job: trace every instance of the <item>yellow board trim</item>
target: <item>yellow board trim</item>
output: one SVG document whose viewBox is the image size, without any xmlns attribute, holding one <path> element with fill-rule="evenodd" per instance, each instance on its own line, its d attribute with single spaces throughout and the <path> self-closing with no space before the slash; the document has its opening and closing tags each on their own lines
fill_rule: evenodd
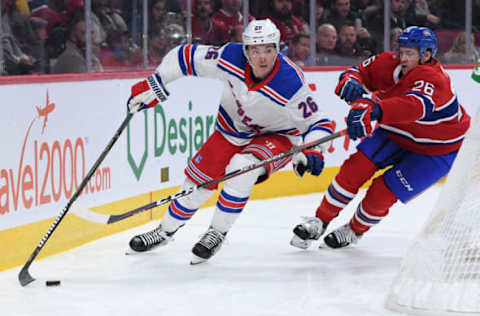
<svg viewBox="0 0 480 316">
<path fill-rule="evenodd" d="M 37 258 L 44 258 L 80 246 L 84 244 L 146 223 L 152 220 L 160 220 L 169 205 L 167 204 L 110 225 L 104 225 L 92 223 L 78 217 L 71 213 L 67 214 Z M 270 179 L 254 187 L 250 199 L 264 199 L 318 192 L 324 192 L 333 178 L 339 172 L 339 167 L 326 168 L 318 178 L 307 174 L 301 180 L 291 171 L 284 171 L 273 174 Z M 55 219 L 51 218 L 42 221 L 6 230 L 0 232 L 0 251 L 2 258 L 0 265 L 0 271 L 23 265 L 36 247 Z M 114 214 L 115 210 L 122 212 L 158 200 L 175 193 L 179 190 L 179 186 L 148 193 L 96 207 L 95 211 L 104 214 Z M 217 191 L 202 207 L 206 207 L 215 205 L 218 195 Z M 318 205 L 312 205 L 312 211 Z"/>
</svg>

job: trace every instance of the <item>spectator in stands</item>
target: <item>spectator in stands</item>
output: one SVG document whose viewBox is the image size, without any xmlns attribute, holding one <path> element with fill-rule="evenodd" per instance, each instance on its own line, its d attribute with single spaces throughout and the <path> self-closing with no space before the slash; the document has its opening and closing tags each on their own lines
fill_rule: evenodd
<svg viewBox="0 0 480 316">
<path fill-rule="evenodd" d="M 372 5 L 375 0 L 351 0 L 350 2 L 351 10 L 359 14 L 361 14 L 368 6 Z"/>
<path fill-rule="evenodd" d="M 310 54 L 311 54 L 310 45 L 310 35 L 306 33 L 297 33 L 291 41 L 288 47 L 286 54 L 293 62 L 300 66 L 313 65 Z"/>
<path fill-rule="evenodd" d="M 126 71 L 130 71 L 140 67 L 141 63 L 141 49 L 137 46 L 131 44 L 130 39 L 130 35 L 128 31 L 123 32 L 110 32 L 107 41 L 107 46 L 102 46 L 99 57 L 101 65 L 106 72 Z"/>
<path fill-rule="evenodd" d="M 453 29 L 465 29 L 465 23 L 466 1 L 448 1 L 444 0 L 446 1 L 442 1 L 441 10 L 443 13 L 441 16 L 441 22 L 442 28 Z M 472 6 L 471 10 L 472 16 L 472 27 L 473 31 L 480 31 L 480 0 L 472 0 Z"/>
<path fill-rule="evenodd" d="M 233 27 L 232 27 L 230 31 L 230 42 L 233 42 L 242 43 L 242 39 L 243 27 L 242 25 L 237 25 Z"/>
<path fill-rule="evenodd" d="M 166 10 L 169 12 L 182 13 L 182 11 L 186 9 L 186 0 L 180 0 L 182 1 L 176 0 L 166 0 Z"/>
<path fill-rule="evenodd" d="M 122 34 L 128 31 L 126 22 L 120 14 L 116 10 L 112 9 L 110 0 L 92 0 L 92 7 L 93 13 L 97 16 L 102 27 L 106 34 L 107 41 L 110 36 L 118 38 L 118 34 Z"/>
<path fill-rule="evenodd" d="M 83 73 L 88 71 L 85 55 L 86 26 L 83 15 L 76 14 L 71 21 L 68 27 L 68 37 L 64 51 L 57 59 L 55 64 L 52 69 L 52 73 Z M 98 60 L 95 56 L 92 56 L 92 70 L 97 71 L 104 71 Z"/>
<path fill-rule="evenodd" d="M 360 51 L 360 56 L 369 57 L 374 55 L 377 54 L 377 44 L 375 40 L 373 38 L 370 33 L 365 27 L 361 27 L 357 32 L 357 41 Z"/>
<path fill-rule="evenodd" d="M 337 56 L 335 52 L 335 48 L 337 43 L 337 32 L 334 26 L 331 24 L 326 23 L 319 26 L 317 30 L 317 39 L 316 52 L 317 54 L 315 62 L 316 65 L 333 65 L 342 64 L 343 60 Z"/>
<path fill-rule="evenodd" d="M 332 54 L 336 46 L 337 40 L 337 32 L 334 26 L 331 24 L 326 23 L 319 26 L 317 32 L 317 39 L 316 37 L 317 43 L 316 47 L 317 51 L 317 54 Z"/>
<path fill-rule="evenodd" d="M 84 0 L 65 0 L 65 7 L 64 14 L 66 19 L 65 23 L 69 23 L 75 17 L 79 14 L 81 14 L 78 12 L 84 12 Z"/>
<path fill-rule="evenodd" d="M 244 18 L 241 10 L 242 8 L 242 0 L 221 0 L 221 8 L 213 13 L 212 19 L 219 24 L 231 35 L 231 30 L 234 26 L 239 25 L 243 25 L 243 20 Z M 254 18 L 249 13 L 248 20 L 250 21 Z M 231 41 L 230 37 L 227 41 Z"/>
<path fill-rule="evenodd" d="M 309 13 L 309 1 L 303 0 L 293 0 L 292 5 L 292 14 L 299 19 L 306 33 L 310 32 L 309 31 L 309 18 L 310 20 Z"/>
<path fill-rule="evenodd" d="M 390 51 L 398 51 L 399 47 L 398 46 L 398 36 L 402 33 L 402 29 L 400 28 L 394 28 L 391 31 Z"/>
<path fill-rule="evenodd" d="M 249 0 L 249 13 L 256 18 L 258 18 L 262 16 L 266 13 L 267 9 L 268 3 L 267 1 Z"/>
<path fill-rule="evenodd" d="M 415 0 L 415 8 L 416 24 L 426 26 L 432 28 L 437 28 L 440 23 L 440 19 L 437 15 L 433 14 L 431 9 L 427 0 Z"/>
<path fill-rule="evenodd" d="M 336 54 L 344 59 L 344 65 L 358 64 L 365 56 L 361 56 L 362 52 L 357 41 L 357 34 L 353 22 L 348 21 L 341 26 L 338 35 L 339 41 L 338 39 L 337 44 L 335 50 Z"/>
<path fill-rule="evenodd" d="M 410 4 L 409 0 L 391 0 L 391 28 L 398 27 L 403 29 L 408 26 L 416 24 L 416 20 L 413 12 L 409 11 Z"/>
<path fill-rule="evenodd" d="M 66 5 L 67 1 L 63 0 L 46 0 L 48 3 L 48 7 L 52 9 L 54 11 L 63 15 L 63 14 L 66 10 Z M 66 24 L 66 21 L 65 22 Z"/>
<path fill-rule="evenodd" d="M 416 25 L 414 6 L 411 6 L 409 0 L 391 0 L 390 9 L 391 7 L 390 22 L 391 29 L 398 27 L 402 29 L 406 28 L 407 26 Z M 369 6 L 364 12 L 364 19 L 366 28 L 372 33 L 372 37 L 382 46 L 384 40 L 383 36 L 384 28 L 384 1 L 380 1 L 373 5 Z"/>
<path fill-rule="evenodd" d="M 163 59 L 164 55 L 168 52 L 166 49 L 167 44 L 166 43 L 166 35 L 164 29 L 158 30 L 150 30 L 148 50 L 147 57 L 148 69 L 154 69 L 159 65 Z"/>
<path fill-rule="evenodd" d="M 49 36 L 52 31 L 54 27 L 60 26 L 64 26 L 66 22 L 65 20 L 65 16 L 55 11 L 49 7 L 47 3 L 43 0 L 32 0 L 28 2 L 31 13 L 29 18 L 40 18 L 47 21 L 47 30 L 46 28 L 47 34 L 45 35 Z"/>
<path fill-rule="evenodd" d="M 340 31 L 340 27 L 348 21 L 352 21 L 358 25 L 358 28 L 362 26 L 362 22 L 359 14 L 351 10 L 350 5 L 350 0 L 333 0 L 332 4 L 332 8 L 329 16 L 327 22 L 335 26 L 335 27 L 338 32 Z"/>
<path fill-rule="evenodd" d="M 325 9 L 326 6 L 324 2 L 328 0 L 316 0 L 315 14 L 316 24 L 317 26 L 322 24 L 327 23 L 328 12 L 329 11 Z"/>
<path fill-rule="evenodd" d="M 30 19 L 32 26 L 33 30 L 40 42 L 39 49 L 36 56 L 39 56 L 38 63 L 36 66 L 36 70 L 40 73 L 50 73 L 50 60 L 46 44 L 48 37 L 48 22 L 40 18 L 31 16 Z"/>
<path fill-rule="evenodd" d="M 149 6 L 148 29 L 151 30 L 156 30 L 161 29 L 167 25 L 166 20 L 165 22 L 167 10 L 166 12 L 166 0 L 152 0 L 150 1 L 149 2 Z"/>
<path fill-rule="evenodd" d="M 443 56 L 439 56 L 439 59 L 444 63 L 476 63 L 476 53 L 475 38 L 473 34 L 471 36 L 471 56 L 465 56 L 466 48 L 466 34 L 463 30 L 463 32 L 459 33 L 455 39 L 451 47 Z"/>
<path fill-rule="evenodd" d="M 102 24 L 99 17 L 92 10 L 91 15 L 92 42 L 92 51 L 97 57 L 101 46 L 106 44 L 107 37 L 107 33 Z M 84 0 L 67 0 L 66 4 L 66 8 L 65 12 L 67 21 L 72 21 L 76 19 L 79 15 L 83 15 L 85 10 L 84 5 L 85 5 Z M 92 0 L 92 9 L 98 5 L 93 2 L 102 0 Z"/>
<path fill-rule="evenodd" d="M 279 30 L 281 34 L 280 43 L 281 47 L 293 39 L 294 35 L 301 32 L 305 32 L 305 29 L 300 19 L 292 14 L 292 6 L 293 0 L 269 0 L 269 6 L 268 13 L 262 19 L 268 18 L 276 25 Z"/>
<path fill-rule="evenodd" d="M 49 58 L 50 69 L 55 62 L 58 57 L 65 49 L 67 39 L 68 35 L 67 27 L 55 27 L 47 38 L 45 44 L 47 55 Z"/>
<path fill-rule="evenodd" d="M 33 29 L 31 20 L 30 20 L 29 16 L 19 11 L 18 3 L 10 6 L 7 13 L 13 33 L 19 42 L 21 49 L 28 54 L 34 57 L 37 61 L 42 57 L 37 53 L 41 48 L 41 42 L 36 33 Z M 28 12 L 29 10 L 27 6 L 24 11 Z M 5 0 L 7 3 L 11 0 Z M 38 68 L 33 71 L 38 71 Z"/>
<path fill-rule="evenodd" d="M 18 36 L 27 35 L 30 39 L 35 38 L 38 44 L 40 44 L 33 31 L 27 17 L 17 11 L 13 0 L 4 0 L 1 2 L 2 6 L 2 15 L 1 28 L 3 52 L 5 62 L 3 71 L 10 75 L 16 75 L 32 73 L 36 60 L 36 59 L 32 54 L 38 46 L 33 45 L 31 46 L 28 45 L 28 39 L 24 38 L 21 40 Z M 26 27 L 26 29 L 22 29 L 22 25 Z"/>
<path fill-rule="evenodd" d="M 212 0 L 195 0 L 193 9 L 192 26 L 192 34 L 193 38 L 196 38 L 196 42 L 199 42 L 204 44 L 219 45 L 219 46 L 226 42 L 230 36 L 228 33 L 227 29 L 211 18 L 213 11 L 213 5 Z"/>
</svg>

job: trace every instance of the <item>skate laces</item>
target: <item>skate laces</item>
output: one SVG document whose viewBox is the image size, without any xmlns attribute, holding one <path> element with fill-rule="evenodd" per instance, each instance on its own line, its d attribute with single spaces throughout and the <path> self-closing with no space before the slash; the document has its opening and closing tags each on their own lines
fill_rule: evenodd
<svg viewBox="0 0 480 316">
<path fill-rule="evenodd" d="M 340 243 L 356 243 L 358 239 L 357 235 L 353 231 L 350 227 L 348 223 L 332 233 L 334 234 L 339 244 Z"/>
<path fill-rule="evenodd" d="M 216 247 L 222 243 L 225 238 L 225 235 L 218 231 L 214 229 L 209 229 L 201 238 L 200 242 L 198 243 L 202 245 L 209 249 L 212 249 Z"/>
<path fill-rule="evenodd" d="M 303 216 L 301 217 L 304 222 L 300 225 L 309 233 L 310 237 L 310 238 L 314 238 L 318 235 L 322 235 L 318 233 L 322 232 L 322 225 L 323 225 L 320 219 L 316 217 Z"/>
<path fill-rule="evenodd" d="M 168 239 L 168 237 L 167 233 L 161 230 L 161 227 L 157 227 L 151 231 L 143 234 L 139 236 L 141 238 L 145 245 L 154 245 L 159 244 Z"/>
</svg>

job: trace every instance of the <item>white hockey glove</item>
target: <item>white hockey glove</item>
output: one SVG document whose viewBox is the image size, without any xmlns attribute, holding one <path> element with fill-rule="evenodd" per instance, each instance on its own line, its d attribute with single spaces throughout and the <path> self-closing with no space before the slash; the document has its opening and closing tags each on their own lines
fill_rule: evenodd
<svg viewBox="0 0 480 316">
<path fill-rule="evenodd" d="M 145 79 L 133 85 L 131 89 L 131 95 L 127 103 L 128 109 L 131 113 L 137 112 L 149 107 L 153 107 L 161 102 L 165 102 L 169 94 L 162 82 L 160 75 L 154 73 Z"/>
<path fill-rule="evenodd" d="M 296 154 L 292 158 L 293 167 L 295 174 L 299 177 L 303 177 L 304 173 L 308 172 L 315 176 L 320 175 L 324 167 L 324 158 L 321 152 L 314 149 L 308 149 Z"/>
</svg>

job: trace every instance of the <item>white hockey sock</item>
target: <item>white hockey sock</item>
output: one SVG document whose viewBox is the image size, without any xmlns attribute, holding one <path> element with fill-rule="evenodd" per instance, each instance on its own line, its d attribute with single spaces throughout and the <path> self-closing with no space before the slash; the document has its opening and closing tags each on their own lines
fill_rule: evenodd
<svg viewBox="0 0 480 316">
<path fill-rule="evenodd" d="M 163 230 L 169 232 L 173 232 L 186 223 L 195 213 L 204 202 L 210 198 L 214 191 L 201 188 L 191 193 L 191 194 L 173 201 L 170 204 L 161 222 Z M 181 190 L 187 189 L 196 185 L 191 180 L 187 178 L 182 186 Z"/>
<path fill-rule="evenodd" d="M 220 194 L 211 223 L 211 227 L 224 233 L 228 231 L 239 216 L 248 200 L 252 188 L 256 182 L 259 176 L 266 172 L 265 168 L 259 168 L 238 176 L 227 180 Z M 250 154 L 238 154 L 233 156 L 229 164 L 226 169 L 226 173 L 227 173 L 258 161 L 259 160 Z"/>
<path fill-rule="evenodd" d="M 219 197 L 212 220 L 210 226 L 217 230 L 221 231 L 222 233 L 226 233 L 232 226 L 242 211 L 245 205 L 248 200 L 248 196 L 242 198 L 225 192 L 225 189 L 223 189 Z"/>
</svg>

